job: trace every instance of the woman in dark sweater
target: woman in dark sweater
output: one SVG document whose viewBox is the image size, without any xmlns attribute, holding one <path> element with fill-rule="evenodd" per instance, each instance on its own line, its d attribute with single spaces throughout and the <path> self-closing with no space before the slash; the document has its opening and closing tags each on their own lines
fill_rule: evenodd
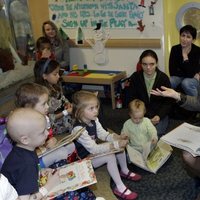
<svg viewBox="0 0 200 200">
<path fill-rule="evenodd" d="M 170 111 L 171 105 L 172 100 L 159 97 L 149 94 L 152 89 L 158 88 L 163 85 L 167 87 L 171 87 L 169 79 L 167 75 L 159 70 L 157 66 L 158 66 L 158 58 L 155 52 L 151 50 L 145 50 L 141 55 L 139 61 L 142 67 L 142 71 L 135 72 L 131 75 L 130 80 L 130 85 L 128 89 L 129 99 L 128 103 L 129 102 L 134 99 L 138 99 L 142 100 L 145 104 L 146 108 L 146 112 L 145 116 L 149 118 L 150 118 L 151 122 L 155 125 L 158 133 L 158 136 L 164 135 L 168 125 L 168 115 Z"/>
<path fill-rule="evenodd" d="M 194 44 L 193 43 L 196 38 L 197 32 L 196 28 L 195 28 L 190 25 L 186 25 L 180 29 L 180 44 L 176 45 L 172 47 L 169 60 L 169 64 L 170 80 L 172 88 L 177 88 L 180 84 L 185 94 L 193 96 L 197 96 L 198 94 L 197 88 L 199 84 L 200 62 L 200 47 L 199 47 Z"/>
</svg>

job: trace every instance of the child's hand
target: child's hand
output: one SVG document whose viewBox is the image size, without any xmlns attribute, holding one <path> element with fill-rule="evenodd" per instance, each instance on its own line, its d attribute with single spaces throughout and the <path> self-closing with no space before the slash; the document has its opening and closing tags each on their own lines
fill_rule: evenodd
<svg viewBox="0 0 200 200">
<path fill-rule="evenodd" d="M 120 135 L 120 139 L 123 140 L 128 140 L 129 138 L 127 134 L 123 133 Z"/>
<path fill-rule="evenodd" d="M 157 142 L 158 141 L 157 138 L 152 138 L 152 140 L 151 141 L 154 146 Z"/>
<path fill-rule="evenodd" d="M 49 58 L 51 55 L 51 51 L 50 50 L 45 48 L 42 52 L 42 54 L 41 58 Z"/>
<path fill-rule="evenodd" d="M 128 140 L 120 140 L 118 141 L 119 147 L 120 148 L 125 148 L 128 143 Z"/>
<path fill-rule="evenodd" d="M 59 175 L 59 171 L 57 171 L 59 170 L 55 171 L 51 169 L 51 171 L 52 172 L 48 173 L 47 183 L 43 186 L 49 191 L 54 187 L 60 184 L 61 182 Z"/>
<path fill-rule="evenodd" d="M 71 114 L 73 109 L 73 107 L 71 103 L 69 102 L 65 104 L 65 111 L 66 109 L 68 113 Z"/>
<path fill-rule="evenodd" d="M 113 139 L 116 140 L 128 140 L 128 136 L 127 135 L 123 133 L 120 135 L 119 135 L 115 133 L 114 132 Z"/>
<path fill-rule="evenodd" d="M 56 145 L 57 141 L 58 140 L 54 137 L 52 137 L 48 139 L 45 144 L 46 148 L 50 149 L 54 147 Z"/>
</svg>

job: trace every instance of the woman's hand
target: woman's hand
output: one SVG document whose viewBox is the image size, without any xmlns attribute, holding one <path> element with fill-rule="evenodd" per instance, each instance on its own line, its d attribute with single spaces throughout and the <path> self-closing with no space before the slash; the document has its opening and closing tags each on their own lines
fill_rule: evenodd
<svg viewBox="0 0 200 200">
<path fill-rule="evenodd" d="M 42 51 L 42 55 L 41 58 L 49 58 L 51 55 L 51 51 L 49 49 L 45 49 Z"/>
<path fill-rule="evenodd" d="M 155 89 L 157 90 L 152 90 L 150 93 L 157 96 L 169 97 L 173 98 L 177 100 L 180 100 L 180 93 L 179 93 L 174 90 L 170 88 L 164 87 L 166 86 L 161 86 L 161 89 L 163 90 L 161 90 L 157 88 Z"/>
<path fill-rule="evenodd" d="M 151 117 L 151 121 L 153 124 L 154 125 L 158 124 L 160 121 L 160 117 L 157 115 L 155 116 L 152 118 Z"/>
<path fill-rule="evenodd" d="M 196 73 L 194 76 L 194 78 L 198 81 L 200 81 L 200 73 Z"/>
</svg>

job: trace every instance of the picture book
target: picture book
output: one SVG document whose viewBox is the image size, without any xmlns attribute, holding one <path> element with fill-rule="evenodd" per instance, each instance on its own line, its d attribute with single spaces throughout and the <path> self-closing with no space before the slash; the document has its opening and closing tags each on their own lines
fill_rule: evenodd
<svg viewBox="0 0 200 200">
<path fill-rule="evenodd" d="M 54 151 L 59 148 L 72 142 L 82 134 L 85 129 L 85 127 L 82 128 L 76 132 L 77 133 L 71 134 L 66 136 L 61 139 L 58 139 L 58 140 L 55 146 L 54 147 L 49 149 L 44 146 L 38 148 L 40 149 L 36 150 L 37 154 L 39 158 L 53 151 Z M 42 151 L 41 149 L 42 147 Z"/>
<path fill-rule="evenodd" d="M 159 140 L 157 144 L 152 148 L 151 142 L 148 142 L 145 146 L 142 153 L 136 150 L 132 147 L 129 145 L 126 146 L 127 150 L 130 161 L 137 166 L 143 169 L 153 173 L 156 173 L 161 166 L 167 161 L 170 156 L 172 152 L 172 150 L 171 146 Z"/>
<path fill-rule="evenodd" d="M 120 149 L 115 149 L 111 150 L 108 152 L 101 153 L 95 154 L 91 154 L 87 157 L 91 159 L 103 156 L 117 153 L 124 151 L 124 148 L 118 148 Z"/>
<path fill-rule="evenodd" d="M 61 167 L 56 169 L 59 171 L 59 175 L 61 182 L 61 183 L 48 192 L 47 197 L 46 199 L 49 200 L 54 198 L 68 191 L 72 191 L 77 190 L 84 187 L 97 183 L 97 182 L 94 170 L 90 159 L 83 159 L 85 160 L 80 160 Z"/>
<path fill-rule="evenodd" d="M 190 152 L 194 157 L 196 156 L 200 156 L 200 127 L 195 126 L 188 123 L 184 123 L 182 124 L 165 135 L 161 137 L 161 140 L 177 148 Z"/>
</svg>

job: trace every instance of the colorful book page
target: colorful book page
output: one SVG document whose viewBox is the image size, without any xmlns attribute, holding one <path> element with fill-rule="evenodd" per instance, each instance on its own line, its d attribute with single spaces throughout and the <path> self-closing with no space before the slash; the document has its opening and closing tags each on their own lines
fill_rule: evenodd
<svg viewBox="0 0 200 200">
<path fill-rule="evenodd" d="M 92 164 L 90 159 L 85 159 L 60 167 L 62 168 L 58 168 L 59 172 L 60 180 L 61 180 L 61 184 L 60 184 L 55 187 L 48 193 L 47 198 L 49 200 L 64 193 L 68 191 L 72 191 L 77 190 L 84 187 L 97 183 L 96 177 L 94 172 Z"/>
</svg>

